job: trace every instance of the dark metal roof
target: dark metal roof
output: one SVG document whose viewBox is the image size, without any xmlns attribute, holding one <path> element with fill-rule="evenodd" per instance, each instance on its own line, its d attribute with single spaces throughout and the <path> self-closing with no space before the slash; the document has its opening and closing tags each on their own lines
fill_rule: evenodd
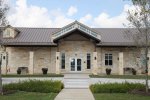
<svg viewBox="0 0 150 100">
<path fill-rule="evenodd" d="M 52 32 L 53 34 L 54 32 L 59 30 L 61 28 L 22 28 L 18 27 L 17 29 L 21 32 L 14 38 L 2 38 L 2 36 L 0 36 L 1 38 L 2 43 L 5 45 L 57 45 L 51 41 L 52 36 Z M 124 28 L 92 28 L 96 31 L 101 35 L 101 43 L 97 44 L 99 46 L 131 46 L 133 45 L 133 41 L 129 40 L 130 39 L 125 38 L 125 30 L 128 30 Z"/>
</svg>

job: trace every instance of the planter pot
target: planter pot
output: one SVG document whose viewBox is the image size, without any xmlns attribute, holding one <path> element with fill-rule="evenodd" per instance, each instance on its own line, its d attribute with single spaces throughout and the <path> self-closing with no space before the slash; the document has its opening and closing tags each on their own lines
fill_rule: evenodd
<svg viewBox="0 0 150 100">
<path fill-rule="evenodd" d="M 134 69 L 132 69 L 132 74 L 135 75 L 136 75 L 136 70 Z"/>
<path fill-rule="evenodd" d="M 111 69 L 107 68 L 106 70 L 106 74 L 109 75 L 111 74 Z"/>
<path fill-rule="evenodd" d="M 17 74 L 20 75 L 21 74 L 21 70 L 17 70 Z"/>
<path fill-rule="evenodd" d="M 42 68 L 42 71 L 44 75 L 47 74 L 48 68 Z"/>
</svg>

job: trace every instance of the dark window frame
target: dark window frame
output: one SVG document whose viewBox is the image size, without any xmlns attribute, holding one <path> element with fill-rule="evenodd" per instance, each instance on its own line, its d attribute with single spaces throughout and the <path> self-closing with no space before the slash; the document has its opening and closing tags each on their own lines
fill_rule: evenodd
<svg viewBox="0 0 150 100">
<path fill-rule="evenodd" d="M 91 69 L 91 54 L 89 53 L 87 53 L 87 69 Z"/>
<path fill-rule="evenodd" d="M 61 56 L 61 69 L 65 69 L 65 53 L 62 53 Z"/>
<path fill-rule="evenodd" d="M 106 53 L 105 56 L 105 66 L 112 66 L 113 64 L 113 54 L 109 53 Z"/>
</svg>

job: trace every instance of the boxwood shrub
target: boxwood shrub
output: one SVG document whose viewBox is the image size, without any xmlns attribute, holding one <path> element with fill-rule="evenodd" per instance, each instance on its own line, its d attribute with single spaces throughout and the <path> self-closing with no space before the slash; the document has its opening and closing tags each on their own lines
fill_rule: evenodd
<svg viewBox="0 0 150 100">
<path fill-rule="evenodd" d="M 126 93 L 132 90 L 137 89 L 144 89 L 145 85 L 144 87 L 144 84 L 136 83 L 129 83 L 126 82 L 122 83 L 108 83 L 102 84 L 100 83 L 91 85 L 90 88 L 93 93 Z"/>
<path fill-rule="evenodd" d="M 13 90 L 23 91 L 30 92 L 36 92 L 47 93 L 51 92 L 56 93 L 60 92 L 63 87 L 63 83 L 62 85 L 61 81 L 43 80 L 45 81 L 37 80 L 27 80 L 29 81 L 24 81 L 17 83 L 12 83 L 3 85 L 3 89 L 6 91 Z"/>
</svg>

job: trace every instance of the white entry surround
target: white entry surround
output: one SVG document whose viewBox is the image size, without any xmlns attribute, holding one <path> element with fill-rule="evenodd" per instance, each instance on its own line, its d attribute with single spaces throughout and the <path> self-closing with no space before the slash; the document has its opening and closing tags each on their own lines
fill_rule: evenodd
<svg viewBox="0 0 150 100">
<path fill-rule="evenodd" d="M 60 74 L 60 52 L 56 52 L 56 74 Z"/>
<path fill-rule="evenodd" d="M 119 52 L 119 75 L 123 75 L 124 74 L 123 71 L 123 67 L 124 65 L 123 60 L 124 62 L 123 57 L 123 52 Z"/>
</svg>

